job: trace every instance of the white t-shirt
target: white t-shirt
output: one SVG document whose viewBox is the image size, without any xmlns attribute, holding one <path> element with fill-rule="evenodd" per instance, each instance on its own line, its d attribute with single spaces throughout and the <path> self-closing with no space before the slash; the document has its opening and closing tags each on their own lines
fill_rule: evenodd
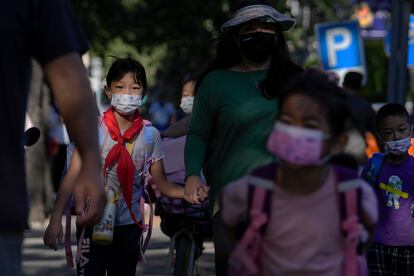
<svg viewBox="0 0 414 276">
<path fill-rule="evenodd" d="M 137 137 L 132 152 L 132 156 L 136 169 L 133 185 L 132 204 L 132 210 L 138 222 L 141 218 L 139 207 L 139 201 L 143 187 L 143 178 L 142 174 L 144 162 L 144 132 L 152 128 L 154 146 L 153 144 L 152 159 L 154 163 L 164 158 L 164 152 L 162 148 L 160 134 L 156 128 L 151 126 L 144 126 L 143 128 Z M 100 139 L 101 157 L 104 162 L 107 155 L 113 146 L 118 143 L 111 138 L 104 122 L 102 122 L 100 126 L 99 133 Z M 121 191 L 119 202 L 117 206 L 115 225 L 126 225 L 134 223 Z M 113 167 L 109 168 L 108 173 L 105 177 L 105 183 L 113 187 L 121 187 L 116 173 L 117 167 L 117 163 Z M 150 150 L 148 148 L 146 152 Z"/>
</svg>

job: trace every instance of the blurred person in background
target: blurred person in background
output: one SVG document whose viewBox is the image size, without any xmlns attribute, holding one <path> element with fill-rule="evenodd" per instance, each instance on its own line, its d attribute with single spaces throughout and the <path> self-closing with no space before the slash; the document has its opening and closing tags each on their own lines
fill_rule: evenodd
<svg viewBox="0 0 414 276">
<path fill-rule="evenodd" d="M 364 164 L 367 157 L 369 157 L 375 152 L 380 151 L 374 135 L 376 133 L 375 122 L 375 118 L 376 114 L 370 103 L 362 98 L 362 86 L 363 76 L 360 72 L 348 71 L 345 76 L 342 85 L 347 94 L 348 104 L 355 127 L 355 129 L 349 133 L 349 142 L 345 149 L 346 152 L 352 154 L 357 160 L 360 165 Z"/>
<path fill-rule="evenodd" d="M 217 199 L 217 195 L 225 185 L 247 173 L 250 169 L 271 161 L 273 157 L 266 147 L 267 138 L 273 126 L 273 121 L 276 116 L 278 108 L 278 97 L 288 80 L 302 72 L 302 68 L 291 60 L 283 33 L 293 27 L 295 20 L 277 11 L 267 0 L 242 0 L 237 5 L 231 18 L 221 26 L 222 33 L 217 43 L 216 56 L 207 69 L 198 80 L 192 116 L 185 149 L 185 161 L 186 173 L 185 196 L 189 202 L 196 203 L 207 194 L 207 190 L 202 184 L 200 173 L 202 168 L 210 189 L 209 195 L 213 218 L 216 275 L 226 275 L 228 257 L 233 246 L 221 218 Z"/>
<path fill-rule="evenodd" d="M 78 146 L 82 160 L 82 168 L 75 188 L 76 206 L 80 224 L 93 224 L 99 221 L 105 206 L 105 195 L 101 179 L 101 172 L 97 134 L 96 110 L 92 108 L 94 102 L 86 71 L 79 56 L 89 48 L 87 42 L 73 15 L 69 0 L 49 0 L 39 1 L 17 0 L 4 2 L 0 11 L 0 31 L 5 38 L 0 45 L 0 94 L 2 98 L 0 105 L 0 115 L 3 120 L 3 130 L 0 140 L 2 151 L 0 158 L 0 269 L 2 275 L 21 275 L 21 249 L 24 230 L 28 228 L 28 197 L 25 184 L 24 161 L 24 127 L 32 56 L 41 63 L 46 77 L 54 94 L 58 108 L 67 125 L 72 139 Z M 84 213 L 87 197 L 89 202 L 89 211 Z"/>
<path fill-rule="evenodd" d="M 149 107 L 148 112 L 151 118 L 151 121 L 156 128 L 161 132 L 167 129 L 171 124 L 175 123 L 176 119 L 176 111 L 174 106 L 172 102 L 168 100 L 166 93 L 161 93 L 158 99 L 152 102 Z"/>
<path fill-rule="evenodd" d="M 374 192 L 370 185 L 358 177 L 358 172 L 350 168 L 358 167 L 351 157 L 340 154 L 347 140 L 347 131 L 350 114 L 344 93 L 326 74 L 310 69 L 292 82 L 280 98 L 279 112 L 267 144 L 268 150 L 278 156 L 278 162 L 273 162 L 255 169 L 245 176 L 225 187 L 221 198 L 223 202 L 222 209 L 223 220 L 229 227 L 229 232 L 239 241 L 229 260 L 230 265 L 229 276 L 251 275 L 290 275 L 347 276 L 368 275 L 351 269 L 357 267 L 357 242 L 351 242 L 352 237 L 359 237 L 364 230 L 371 232 L 378 218 L 377 206 Z M 346 227 L 352 214 L 356 224 L 351 227 Z M 358 252 L 358 261 L 365 262 L 362 252 Z M 350 181 L 354 184 L 345 188 L 342 184 Z M 356 197 L 354 201 L 349 200 L 351 194 Z M 349 209 L 358 210 L 353 213 Z"/>
<path fill-rule="evenodd" d="M 187 133 L 190 122 L 194 99 L 194 92 L 197 80 L 197 75 L 189 75 L 184 78 L 182 87 L 180 105 L 179 109 L 181 110 L 177 112 L 177 119 L 179 113 L 183 113 L 182 118 L 172 125 L 162 133 L 163 136 L 168 137 L 175 138 L 187 135 Z"/>
<path fill-rule="evenodd" d="M 356 120 L 356 126 L 361 133 L 369 132 L 374 133 L 376 129 L 375 128 L 375 117 L 376 115 L 370 103 L 362 98 L 362 85 L 363 75 L 358 72 L 351 71 L 346 73 L 342 85 L 346 92 L 347 92 L 349 105 L 351 112 L 353 116 Z"/>
</svg>

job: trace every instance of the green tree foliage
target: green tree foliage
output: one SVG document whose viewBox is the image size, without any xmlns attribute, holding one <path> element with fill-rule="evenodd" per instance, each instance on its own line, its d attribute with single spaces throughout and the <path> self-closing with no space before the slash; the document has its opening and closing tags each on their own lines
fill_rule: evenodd
<svg viewBox="0 0 414 276">
<path fill-rule="evenodd" d="M 223 23 L 229 12 L 229 0 L 215 1 L 191 0 L 170 1 L 164 0 L 103 0 L 99 1 L 77 0 L 74 4 L 75 12 L 91 43 L 93 55 L 103 56 L 106 63 L 110 62 L 107 55 L 123 55 L 127 52 L 131 52 L 139 57 L 149 72 L 150 77 L 155 77 L 155 71 L 159 70 L 164 83 L 168 84 L 163 87 L 164 91 L 169 90 L 170 95 L 176 90 L 183 76 L 188 72 L 200 72 L 211 58 L 214 53 L 214 40 L 218 35 L 219 26 Z"/>
<path fill-rule="evenodd" d="M 94 1 L 90 0 L 73 0 L 76 14 L 91 43 L 92 55 L 103 57 L 106 68 L 112 60 L 108 55 L 122 56 L 129 52 L 137 56 L 147 69 L 149 77 L 149 83 L 154 84 L 156 74 L 159 78 L 158 83 L 161 90 L 172 98 L 179 93 L 180 83 L 184 75 L 189 72 L 200 72 L 213 57 L 215 40 L 219 35 L 219 26 L 231 15 L 231 8 L 238 0 L 109 0 Z M 350 0 L 290 0 L 278 1 L 271 1 L 280 12 L 293 13 L 292 2 L 299 3 L 299 8 L 294 15 L 298 22 L 294 29 L 286 34 L 291 49 L 297 62 L 307 65 L 317 65 L 317 61 L 314 36 L 314 23 L 345 20 L 350 18 L 352 9 Z M 377 80 L 372 88 L 378 89 Z M 379 77 L 375 80 L 383 79 L 382 72 Z M 307 7 L 308 15 L 304 14 Z M 372 65 L 376 62 L 374 58 Z"/>
<path fill-rule="evenodd" d="M 162 90 L 171 96 L 177 93 L 182 77 L 189 72 L 201 72 L 212 58 L 215 50 L 214 43 L 219 34 L 219 29 L 231 13 L 231 7 L 239 0 L 181 0 L 177 1 L 159 0 L 102 0 L 98 1 L 86 0 L 75 0 L 73 3 L 76 14 L 91 43 L 92 55 L 104 57 L 104 63 L 106 67 L 112 60 L 108 55 L 122 56 L 129 52 L 137 56 L 148 70 L 150 83 L 154 83 L 156 72 L 161 79 Z M 286 7 L 282 1 L 272 1 L 279 10 L 284 11 Z"/>
</svg>

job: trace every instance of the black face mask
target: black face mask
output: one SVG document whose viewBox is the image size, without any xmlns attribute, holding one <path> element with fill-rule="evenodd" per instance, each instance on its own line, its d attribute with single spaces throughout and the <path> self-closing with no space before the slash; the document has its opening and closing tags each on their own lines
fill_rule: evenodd
<svg viewBox="0 0 414 276">
<path fill-rule="evenodd" d="M 260 32 L 255 32 L 253 33 L 245 34 L 239 36 L 241 54 L 253 62 L 258 63 L 262 63 L 266 62 L 273 52 L 276 45 L 276 34 L 272 33 Z"/>
</svg>

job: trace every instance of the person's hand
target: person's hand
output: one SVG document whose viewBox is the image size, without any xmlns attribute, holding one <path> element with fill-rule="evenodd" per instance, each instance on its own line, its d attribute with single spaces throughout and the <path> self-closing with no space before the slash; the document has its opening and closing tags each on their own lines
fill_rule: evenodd
<svg viewBox="0 0 414 276">
<path fill-rule="evenodd" d="M 201 187 L 203 186 L 201 180 L 199 176 L 189 176 L 186 180 L 185 186 L 184 189 L 184 197 L 187 202 L 194 204 L 199 204 L 200 202 L 200 198 L 202 197 L 206 197 L 206 195 L 205 190 Z"/>
<path fill-rule="evenodd" d="M 78 177 L 76 181 L 76 185 L 74 189 L 74 193 L 76 210 L 78 216 L 77 221 L 78 224 L 91 226 L 99 222 L 102 216 L 104 209 L 106 205 L 106 194 L 105 194 L 103 182 L 99 168 L 92 168 L 88 169 L 83 166 L 81 172 Z"/>
<path fill-rule="evenodd" d="M 63 229 L 61 221 L 61 219 L 55 219 L 51 218 L 51 219 L 48 226 L 45 231 L 43 238 L 44 244 L 52 249 L 57 250 L 57 244 L 61 243 L 63 235 Z"/>
<path fill-rule="evenodd" d="M 199 188 L 197 192 L 199 201 L 201 202 L 203 201 L 208 197 L 208 193 L 210 189 L 208 186 L 203 183 L 202 184 Z"/>
</svg>

